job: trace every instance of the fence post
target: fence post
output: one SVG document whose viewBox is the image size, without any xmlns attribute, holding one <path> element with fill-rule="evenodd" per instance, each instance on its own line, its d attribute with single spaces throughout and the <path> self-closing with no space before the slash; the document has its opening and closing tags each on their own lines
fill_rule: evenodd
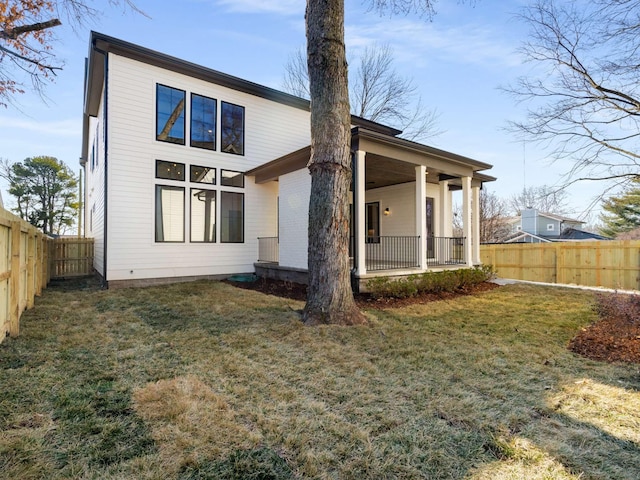
<svg viewBox="0 0 640 480">
<path fill-rule="evenodd" d="M 20 301 L 20 257 L 21 223 L 18 221 L 11 221 L 11 261 L 9 287 L 10 291 L 9 296 L 9 336 L 19 336 Z"/>
<path fill-rule="evenodd" d="M 26 302 L 27 308 L 33 308 L 35 301 L 35 272 L 35 249 L 36 235 L 34 229 L 30 228 L 27 234 L 27 253 L 26 251 L 27 275 Z"/>
</svg>

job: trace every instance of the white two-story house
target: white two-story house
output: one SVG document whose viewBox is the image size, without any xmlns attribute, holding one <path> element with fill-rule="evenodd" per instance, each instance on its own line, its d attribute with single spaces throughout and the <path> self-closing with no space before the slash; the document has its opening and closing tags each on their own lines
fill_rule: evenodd
<svg viewBox="0 0 640 480">
<path fill-rule="evenodd" d="M 109 286 L 145 284 L 202 278 L 220 278 L 234 274 L 258 272 L 264 275 L 281 276 L 294 273 L 303 281 L 307 263 L 307 215 L 310 192 L 310 177 L 307 167 L 310 152 L 309 101 L 105 35 L 92 32 L 87 61 L 81 163 L 85 170 L 84 235 L 95 238 L 95 269 Z M 483 182 L 496 180 L 482 172 L 492 167 L 485 163 L 400 138 L 400 131 L 353 116 L 352 143 L 354 174 L 352 197 L 352 261 L 354 278 L 361 280 L 380 274 L 407 274 L 433 269 L 479 264 L 479 231 L 478 198 Z M 452 192 L 462 190 L 464 236 L 452 236 Z"/>
</svg>

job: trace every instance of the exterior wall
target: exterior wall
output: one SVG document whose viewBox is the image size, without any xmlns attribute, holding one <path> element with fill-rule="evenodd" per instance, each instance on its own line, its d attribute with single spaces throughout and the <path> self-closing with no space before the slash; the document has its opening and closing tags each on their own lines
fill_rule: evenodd
<svg viewBox="0 0 640 480">
<path fill-rule="evenodd" d="M 245 188 L 220 186 L 220 169 L 243 172 L 309 144 L 309 113 L 304 111 L 109 53 L 108 129 L 108 244 L 106 280 L 112 281 L 241 273 L 253 271 L 258 249 L 257 236 L 276 236 L 276 223 L 278 186 L 275 182 L 256 186 L 251 177 L 245 178 Z M 193 184 L 155 179 L 155 160 L 184 163 L 188 178 L 189 164 L 217 168 L 217 185 L 211 187 L 220 198 L 220 191 L 244 192 L 244 243 L 220 243 L 220 207 L 216 216 L 217 230 L 216 243 L 191 243 L 189 239 L 189 187 Z M 216 99 L 218 109 L 216 151 L 189 147 L 189 112 L 186 116 L 185 146 L 156 141 L 155 136 L 156 83 L 186 91 L 186 102 L 188 106 L 191 92 Z M 155 188 L 156 184 L 185 186 L 185 241 L 181 243 L 156 243 L 155 238 Z M 221 100 L 245 107 L 245 156 L 220 152 L 220 110 Z"/>
<path fill-rule="evenodd" d="M 408 183 L 368 190 L 365 194 L 366 203 L 380 202 L 380 236 L 416 236 L 415 189 L 415 182 Z M 429 235 L 441 236 L 440 227 L 439 211 L 440 203 L 438 185 L 427 183 L 427 197 L 434 198 L 434 209 L 433 214 L 434 232 L 428 232 Z M 388 207 L 391 215 L 385 216 L 383 212 Z"/>
<path fill-rule="evenodd" d="M 285 267 L 307 269 L 308 229 L 308 210 L 311 187 L 311 178 L 307 169 L 303 169 L 281 176 L 279 181 L 279 265 Z"/>
<path fill-rule="evenodd" d="M 540 215 L 537 222 L 538 228 L 538 232 L 534 232 L 538 235 L 547 236 L 556 236 L 560 235 L 560 221 L 548 218 Z M 549 229 L 551 225 L 551 229 Z"/>
<path fill-rule="evenodd" d="M 104 277 L 104 215 L 105 207 L 104 184 L 105 166 L 104 147 L 105 143 L 104 128 L 104 105 L 101 99 L 97 118 L 90 118 L 89 137 L 89 153 L 85 167 L 85 198 L 84 232 L 86 237 L 94 239 L 94 267 L 99 274 Z"/>
</svg>

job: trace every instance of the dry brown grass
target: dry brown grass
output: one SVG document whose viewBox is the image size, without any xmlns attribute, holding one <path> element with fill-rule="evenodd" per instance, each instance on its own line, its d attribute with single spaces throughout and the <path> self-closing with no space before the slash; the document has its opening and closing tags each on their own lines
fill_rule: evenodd
<svg viewBox="0 0 640 480">
<path fill-rule="evenodd" d="M 334 478 L 609 479 L 639 479 L 640 373 L 637 366 L 603 364 L 576 356 L 565 347 L 577 330 L 595 320 L 590 293 L 520 285 L 505 287 L 476 296 L 369 313 L 370 327 L 304 327 L 295 311 L 303 304 L 213 282 L 199 282 L 154 288 L 109 291 L 49 289 L 23 319 L 23 336 L 0 345 L 0 478 L 198 479 L 211 478 Z"/>
</svg>

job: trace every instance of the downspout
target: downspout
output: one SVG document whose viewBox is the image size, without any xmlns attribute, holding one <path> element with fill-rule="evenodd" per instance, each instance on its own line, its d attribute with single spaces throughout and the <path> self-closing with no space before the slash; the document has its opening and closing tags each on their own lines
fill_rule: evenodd
<svg viewBox="0 0 640 480">
<path fill-rule="evenodd" d="M 104 156 L 104 186 L 103 199 L 104 203 L 103 226 L 103 286 L 108 288 L 107 270 L 108 236 L 108 127 L 108 87 L 109 69 L 108 52 L 100 49 L 94 45 L 95 51 L 103 55 L 104 59 L 104 68 L 103 117 L 103 134 L 104 140 L 103 144 Z"/>
</svg>

